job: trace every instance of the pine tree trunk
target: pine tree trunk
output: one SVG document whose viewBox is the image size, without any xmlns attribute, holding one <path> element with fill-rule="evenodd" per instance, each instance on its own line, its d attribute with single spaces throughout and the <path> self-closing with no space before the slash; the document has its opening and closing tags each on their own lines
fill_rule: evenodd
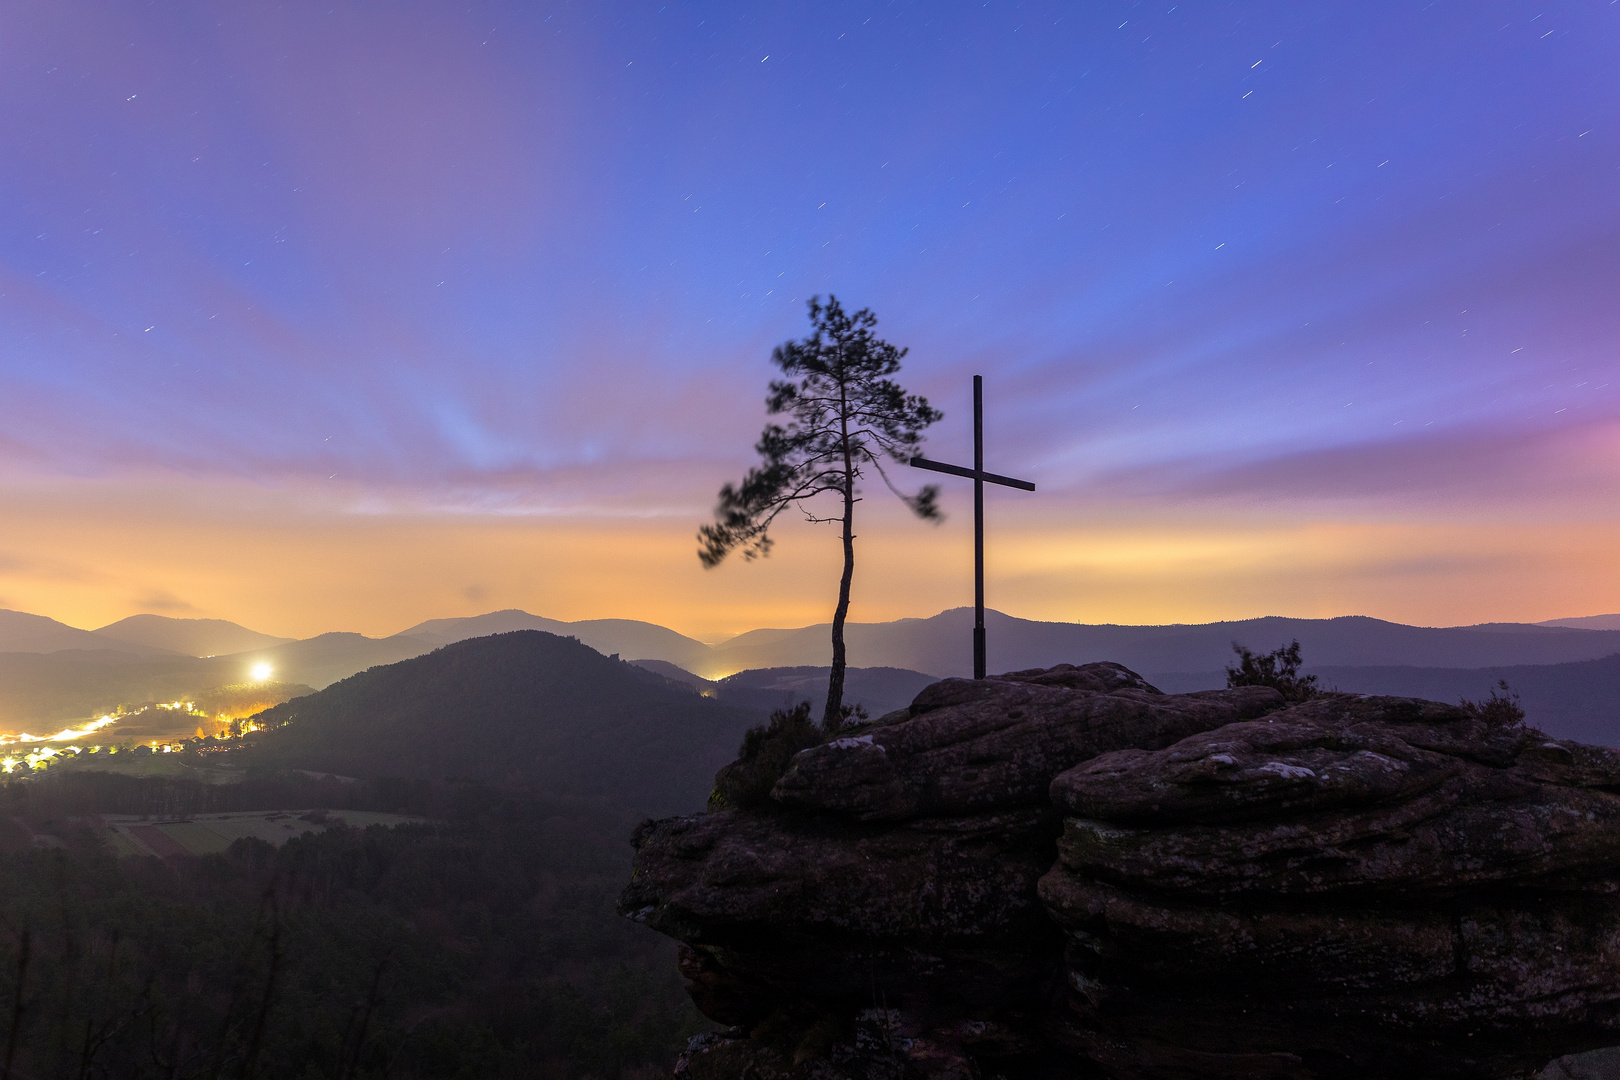
<svg viewBox="0 0 1620 1080">
<path fill-rule="evenodd" d="M 849 605 L 854 565 L 853 530 L 854 482 L 854 465 L 849 436 L 847 398 L 840 392 L 840 417 L 844 466 L 842 538 L 844 558 L 839 597 L 832 625 L 832 661 L 827 702 L 822 721 L 823 728 L 830 731 L 841 725 L 843 717 L 842 703 L 846 662 L 844 627 Z"/>
<path fill-rule="evenodd" d="M 844 626 L 849 606 L 854 564 L 854 553 L 852 525 L 854 500 L 853 495 L 853 478 L 847 474 L 844 496 L 843 539 L 844 566 L 841 579 L 839 597 L 832 624 L 832 663 L 827 702 L 822 721 L 823 727 L 832 731 L 842 722 L 842 702 L 846 664 L 846 649 L 844 637 Z"/>
</svg>

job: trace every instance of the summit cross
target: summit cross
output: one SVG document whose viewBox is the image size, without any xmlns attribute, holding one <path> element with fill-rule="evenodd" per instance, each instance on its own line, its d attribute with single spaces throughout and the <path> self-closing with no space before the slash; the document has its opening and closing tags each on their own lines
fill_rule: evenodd
<svg viewBox="0 0 1620 1080">
<path fill-rule="evenodd" d="M 974 467 L 970 468 L 938 462 L 915 456 L 910 459 L 910 466 L 972 479 L 974 483 L 975 591 L 975 624 L 973 634 L 974 679 L 986 678 L 986 643 L 984 619 L 984 484 L 988 482 L 1033 492 L 1036 488 L 1034 483 L 986 472 L 983 457 L 983 409 L 982 376 L 974 375 L 973 380 L 973 395 Z"/>
</svg>

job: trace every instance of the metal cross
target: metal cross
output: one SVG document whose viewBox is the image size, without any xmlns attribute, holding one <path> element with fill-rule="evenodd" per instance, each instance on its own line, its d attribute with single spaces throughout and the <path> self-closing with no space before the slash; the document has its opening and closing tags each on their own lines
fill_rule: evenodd
<svg viewBox="0 0 1620 1080">
<path fill-rule="evenodd" d="M 923 469 L 974 479 L 975 587 L 975 624 L 973 634 L 974 679 L 986 678 L 986 645 L 984 619 L 984 532 L 983 487 L 986 482 L 1032 491 L 1037 490 L 1034 483 L 984 471 L 983 452 L 983 433 L 982 376 L 974 375 L 973 380 L 974 406 L 974 468 L 969 468 L 932 461 L 921 457 L 911 457 L 909 465 Z"/>
</svg>

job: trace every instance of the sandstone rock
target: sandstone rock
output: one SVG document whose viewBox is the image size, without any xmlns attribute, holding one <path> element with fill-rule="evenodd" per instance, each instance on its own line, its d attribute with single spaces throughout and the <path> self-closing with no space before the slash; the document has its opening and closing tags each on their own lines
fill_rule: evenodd
<svg viewBox="0 0 1620 1080">
<path fill-rule="evenodd" d="M 926 815 L 957 814 L 1047 802 L 1050 780 L 1062 770 L 1103 752 L 1131 747 L 1164 747 L 1186 736 L 1240 719 L 1259 716 L 1282 705 L 1281 694 L 1269 688 L 1255 687 L 1174 696 L 1164 695 L 1118 664 L 1096 664 L 978 680 L 948 679 L 924 689 L 906 717 L 895 714 L 830 743 L 799 753 L 771 795 L 785 807 L 833 812 L 868 821 L 897 820 Z"/>
<path fill-rule="evenodd" d="M 1165 696 L 1119 665 L 1095 664 L 933 684 L 907 709 L 796 755 L 765 807 L 646 823 L 637 833 L 634 877 L 621 902 L 626 914 L 682 941 L 681 967 L 700 1010 L 735 1030 L 696 1040 L 677 1071 L 693 1080 L 881 1080 L 1008 1077 L 1237 1078 L 1523 1077 L 1555 1057 L 1620 1043 L 1620 753 L 1552 740 L 1531 729 L 1492 727 L 1460 708 L 1406 699 L 1332 695 L 1290 706 L 1266 688 Z M 1582 1076 L 1590 1055 L 1547 1065 L 1545 1080 Z"/>
<path fill-rule="evenodd" d="M 1536 1075 L 1535 1080 L 1620 1080 L 1620 1047 L 1611 1047 L 1576 1055 L 1568 1055 L 1553 1062 Z"/>
<path fill-rule="evenodd" d="M 1102 879 L 1171 892 L 1190 889 L 1213 895 L 1455 890 L 1492 883 L 1613 892 L 1620 871 L 1620 753 L 1557 743 L 1521 731 L 1511 739 L 1534 753 L 1493 766 L 1414 745 L 1447 745 L 1426 727 L 1365 720 L 1376 698 L 1341 712 L 1299 707 L 1264 721 L 1233 724 L 1156 752 L 1130 751 L 1102 755 L 1055 778 L 1052 799 L 1071 813 L 1061 848 L 1064 866 Z M 1452 725 L 1479 724 L 1458 710 L 1435 718 Z"/>
<path fill-rule="evenodd" d="M 1521 1075 L 1559 1049 L 1613 1043 L 1620 1029 L 1620 753 L 1548 740 L 1534 730 L 1490 728 L 1460 709 L 1398 699 L 1330 698 L 1193 736 L 1163 750 L 1114 752 L 1083 763 L 1053 780 L 1053 799 L 1068 812 L 1058 865 L 1041 882 L 1042 900 L 1071 937 L 1066 957 L 1072 991 L 1068 1041 L 1121 1076 L 1172 1075 L 1196 1055 L 1202 1076 L 1246 1076 L 1254 1052 L 1296 1055 L 1301 1076 L 1401 1075 L 1491 1077 Z"/>
<path fill-rule="evenodd" d="M 920 995 L 999 1008 L 1052 976 L 1051 956 L 1061 949 L 1060 937 L 1038 901 L 1035 884 L 1051 865 L 1056 821 L 1048 809 L 1038 807 L 970 818 L 932 819 L 886 828 L 835 820 L 727 812 L 652 823 L 639 832 L 634 877 L 620 904 L 626 914 L 685 942 L 691 954 L 683 962 L 706 1014 L 725 1023 L 750 1024 L 797 999 L 880 1002 L 887 996 Z"/>
</svg>

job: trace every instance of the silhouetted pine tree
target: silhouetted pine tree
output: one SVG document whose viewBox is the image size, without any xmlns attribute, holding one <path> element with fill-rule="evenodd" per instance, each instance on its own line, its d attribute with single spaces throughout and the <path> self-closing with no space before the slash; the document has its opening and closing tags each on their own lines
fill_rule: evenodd
<svg viewBox="0 0 1620 1080">
<path fill-rule="evenodd" d="M 922 519 L 943 520 L 936 503 L 937 486 L 926 486 L 912 496 L 897 490 L 884 469 L 884 457 L 903 464 L 920 449 L 922 430 L 942 417 L 924 398 L 908 393 L 891 379 L 906 352 L 873 334 L 877 319 L 868 308 L 848 315 L 833 295 L 823 304 L 818 296 L 809 302 L 811 336 L 776 347 L 771 360 L 787 378 L 771 381 L 767 406 L 770 416 L 787 415 L 786 424 L 768 423 L 756 447 L 762 460 L 738 485 L 726 484 L 720 492 L 714 523 L 701 527 L 699 556 L 706 568 L 716 566 L 735 548 L 747 558 L 767 554 L 772 543 L 767 530 L 784 509 L 797 504 L 809 521 L 841 524 L 844 561 L 832 628 L 832 667 L 822 725 L 834 729 L 845 717 L 842 700 L 846 658 L 844 632 L 854 567 L 854 506 L 859 500 L 858 481 L 868 466 Z M 804 504 L 823 494 L 837 495 L 842 513 L 819 517 Z"/>
</svg>

